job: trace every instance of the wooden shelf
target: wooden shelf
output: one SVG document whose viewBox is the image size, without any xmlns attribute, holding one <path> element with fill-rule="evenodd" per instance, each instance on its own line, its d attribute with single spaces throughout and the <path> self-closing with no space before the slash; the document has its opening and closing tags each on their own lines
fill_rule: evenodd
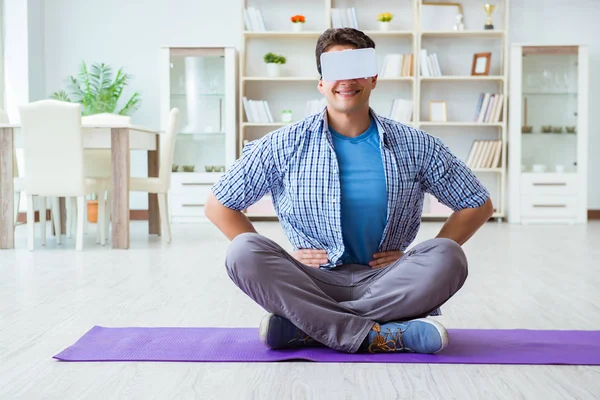
<svg viewBox="0 0 600 400">
<path fill-rule="evenodd" d="M 253 123 L 246 122 L 241 125 L 244 127 L 281 127 L 295 123 L 296 122 L 285 123 L 287 122 L 277 122 L 269 123 L 267 122 Z"/>
<path fill-rule="evenodd" d="M 493 123 L 489 123 L 467 122 L 437 122 L 422 121 L 418 122 L 418 126 L 436 126 L 459 127 L 503 127 L 503 122 Z"/>
<path fill-rule="evenodd" d="M 504 81 L 506 77 L 502 76 L 443 76 L 427 77 L 421 76 L 420 79 L 422 81 Z"/>
<path fill-rule="evenodd" d="M 381 81 L 402 81 L 413 82 L 415 79 L 414 75 L 413 77 L 380 77 L 376 80 Z"/>
<path fill-rule="evenodd" d="M 268 81 L 277 82 L 290 82 L 297 81 L 301 82 L 304 81 L 315 82 L 319 80 L 318 76 L 314 77 L 275 77 L 277 78 L 269 77 L 243 77 L 241 81 L 251 81 L 270 82 Z"/>
<path fill-rule="evenodd" d="M 473 168 L 472 170 L 473 172 L 492 173 L 498 173 L 502 174 L 504 170 L 501 168 Z"/>
<path fill-rule="evenodd" d="M 421 32 L 421 37 L 434 37 L 441 38 L 445 37 L 449 38 L 458 37 L 462 38 L 473 37 L 484 37 L 498 38 L 504 36 L 504 31 L 500 30 L 483 30 L 479 31 L 425 31 Z"/>
</svg>

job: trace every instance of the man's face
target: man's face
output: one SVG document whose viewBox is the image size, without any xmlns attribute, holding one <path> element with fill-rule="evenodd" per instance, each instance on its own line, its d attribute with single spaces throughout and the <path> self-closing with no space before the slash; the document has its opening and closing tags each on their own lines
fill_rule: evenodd
<svg viewBox="0 0 600 400">
<path fill-rule="evenodd" d="M 329 106 L 335 110 L 344 113 L 350 113 L 368 106 L 371 91 L 376 87 L 377 79 L 377 77 L 332 81 L 319 80 L 318 89 L 326 98 Z M 327 52 L 355 49 L 355 47 L 348 45 L 335 45 L 328 49 Z"/>
</svg>

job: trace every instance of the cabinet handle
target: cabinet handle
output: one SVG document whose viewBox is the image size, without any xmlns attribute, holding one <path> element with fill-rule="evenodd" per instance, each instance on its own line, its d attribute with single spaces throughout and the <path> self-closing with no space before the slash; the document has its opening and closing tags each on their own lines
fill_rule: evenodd
<svg viewBox="0 0 600 400">
<path fill-rule="evenodd" d="M 555 183 L 549 182 L 545 183 L 533 183 L 534 186 L 566 186 L 566 183 L 564 182 L 557 182 Z"/>
<path fill-rule="evenodd" d="M 564 204 L 534 204 L 533 207 L 536 208 L 565 208 L 568 207 Z"/>
<path fill-rule="evenodd" d="M 205 205 L 203 204 L 182 204 L 182 207 L 202 207 Z"/>
<path fill-rule="evenodd" d="M 207 183 L 197 183 L 191 182 L 189 183 L 182 183 L 183 186 L 210 186 L 213 184 Z"/>
</svg>

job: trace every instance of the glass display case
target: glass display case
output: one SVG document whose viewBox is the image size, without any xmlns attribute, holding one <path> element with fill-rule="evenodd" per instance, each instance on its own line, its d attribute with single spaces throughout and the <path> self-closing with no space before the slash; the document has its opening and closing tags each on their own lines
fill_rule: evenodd
<svg viewBox="0 0 600 400">
<path fill-rule="evenodd" d="M 173 107 L 180 110 L 177 136 L 174 152 L 170 196 L 170 214 L 173 221 L 195 221 L 203 219 L 204 202 L 209 193 L 211 187 L 236 159 L 236 64 L 234 48 L 201 48 L 163 47 L 161 51 L 162 76 L 161 83 L 161 122 L 164 130 L 168 121 L 168 113 Z"/>
<path fill-rule="evenodd" d="M 509 184 L 510 190 L 509 221 L 516 222 L 532 221 L 587 222 L 587 181 L 588 55 L 586 46 L 541 46 L 513 45 L 511 53 L 511 99 L 509 111 Z"/>
</svg>

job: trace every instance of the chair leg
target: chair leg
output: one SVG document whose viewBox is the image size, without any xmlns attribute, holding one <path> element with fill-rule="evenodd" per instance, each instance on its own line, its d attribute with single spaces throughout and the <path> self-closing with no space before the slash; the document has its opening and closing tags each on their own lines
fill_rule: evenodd
<svg viewBox="0 0 600 400">
<path fill-rule="evenodd" d="M 105 223 L 105 236 L 107 241 L 108 241 L 110 229 L 111 213 L 111 207 L 112 195 L 111 191 L 107 191 L 106 194 L 106 211 L 104 223 Z"/>
<path fill-rule="evenodd" d="M 58 197 L 53 197 L 52 200 L 52 214 L 51 212 L 52 217 L 55 234 L 57 244 L 61 244 L 62 240 L 61 227 L 61 219 L 60 198 Z"/>
<path fill-rule="evenodd" d="M 98 209 L 97 228 L 97 232 L 99 232 L 99 240 L 97 240 L 101 245 L 105 245 L 106 241 L 105 228 L 106 208 L 105 197 L 105 192 L 100 192 L 100 194 L 98 197 Z"/>
<path fill-rule="evenodd" d="M 34 211 L 34 204 L 32 195 L 27 194 L 27 233 L 28 249 L 33 252 L 34 248 L 35 240 L 34 230 L 35 226 Z"/>
<path fill-rule="evenodd" d="M 19 211 L 20 201 L 21 192 L 15 192 L 14 195 L 14 225 L 16 226 L 17 224 Z"/>
<path fill-rule="evenodd" d="M 76 244 L 76 250 L 80 252 L 83 248 L 84 222 L 85 218 L 84 219 L 85 205 L 85 196 L 77 196 L 77 221 Z"/>
<path fill-rule="evenodd" d="M 46 197 L 42 196 L 38 196 L 39 202 L 39 218 L 40 222 L 41 238 L 42 246 L 46 246 L 46 214 L 47 210 L 46 205 Z"/>
<path fill-rule="evenodd" d="M 160 193 L 157 195 L 158 199 L 159 210 L 161 221 L 161 228 L 162 234 L 166 239 L 167 243 L 171 243 L 171 232 L 169 220 L 167 194 L 165 193 Z"/>
</svg>

